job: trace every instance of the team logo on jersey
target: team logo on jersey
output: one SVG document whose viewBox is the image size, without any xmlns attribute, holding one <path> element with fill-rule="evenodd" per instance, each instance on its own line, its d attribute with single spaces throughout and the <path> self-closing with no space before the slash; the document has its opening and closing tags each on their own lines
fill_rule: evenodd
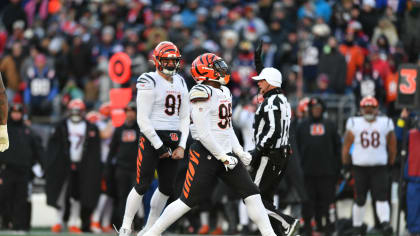
<svg viewBox="0 0 420 236">
<path fill-rule="evenodd" d="M 171 140 L 176 142 L 177 141 L 179 140 L 178 135 L 179 134 L 174 133 L 170 133 Z"/>
<path fill-rule="evenodd" d="M 313 136 L 321 136 L 325 134 L 325 128 L 323 124 L 312 124 L 310 127 L 310 134 Z"/>
<path fill-rule="evenodd" d="M 125 142 L 134 142 L 136 139 L 136 132 L 133 130 L 124 130 L 122 134 L 122 141 Z"/>
</svg>

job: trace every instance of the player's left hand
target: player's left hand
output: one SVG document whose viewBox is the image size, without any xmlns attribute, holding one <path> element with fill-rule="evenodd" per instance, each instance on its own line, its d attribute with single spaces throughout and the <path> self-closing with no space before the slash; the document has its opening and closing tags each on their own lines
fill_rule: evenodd
<svg viewBox="0 0 420 236">
<path fill-rule="evenodd" d="M 172 159 L 178 160 L 179 159 L 183 159 L 184 157 L 184 148 L 179 146 L 180 147 L 178 147 L 173 151 L 172 155 Z"/>
<path fill-rule="evenodd" d="M 252 155 L 248 152 L 243 151 L 237 154 L 240 159 L 245 166 L 247 166 L 251 163 L 252 159 Z"/>
<path fill-rule="evenodd" d="M 7 125 L 0 125 L 0 152 L 3 152 L 9 148 L 9 141 L 7 129 Z"/>
</svg>

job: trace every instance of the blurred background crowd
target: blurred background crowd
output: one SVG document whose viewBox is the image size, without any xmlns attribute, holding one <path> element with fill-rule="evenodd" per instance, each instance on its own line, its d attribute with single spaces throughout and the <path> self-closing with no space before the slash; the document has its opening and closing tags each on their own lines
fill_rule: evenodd
<svg viewBox="0 0 420 236">
<path fill-rule="evenodd" d="M 283 73 L 283 88 L 298 117 L 303 117 L 308 108 L 304 104 L 298 109 L 299 101 L 308 96 L 315 96 L 324 99 L 324 115 L 331 119 L 337 128 L 336 133 L 343 134 L 345 121 L 349 116 L 356 114 L 358 103 L 362 97 L 370 95 L 378 98 L 381 112 L 395 119 L 399 117 L 401 111 L 395 108 L 398 76 L 397 69 L 403 63 L 420 64 L 420 1 L 411 0 L 196 0 L 5 0 L 0 2 L 0 68 L 10 104 L 23 104 L 14 110 L 21 113 L 24 124 L 32 129 L 41 142 L 36 149 L 38 154 L 47 149 L 47 140 L 55 122 L 67 116 L 66 109 L 72 99 L 82 99 L 85 105 L 84 111 L 98 110 L 100 106 L 109 101 L 109 90 L 117 87 L 130 88 L 136 94 L 135 84 L 138 76 L 155 68 L 150 62 L 153 49 L 159 42 L 167 40 L 177 45 L 182 55 L 182 67 L 179 72 L 186 80 L 190 89 L 195 84 L 188 71 L 192 61 L 200 54 L 210 52 L 220 55 L 231 68 L 231 81 L 228 85 L 233 93 L 234 107 L 252 111 L 249 117 L 237 115 L 234 123 L 246 147 L 247 143 L 246 123 L 250 121 L 255 104 L 252 100 L 258 89 L 250 78 L 256 74 L 254 62 L 254 50 L 261 39 L 264 67 L 276 67 Z M 108 73 L 108 63 L 111 56 L 118 52 L 126 52 L 132 60 L 131 79 L 122 85 L 111 82 Z M 198 232 L 201 226 L 210 224 L 203 216 L 199 223 L 180 224 L 188 232 Z M 230 207 L 225 218 L 235 226 L 235 215 L 229 214 L 239 207 L 235 204 L 221 204 Z M 305 199 L 289 196 L 290 202 L 298 205 Z M 339 175 L 341 166 L 337 163 L 330 175 Z M 10 228 L 7 219 L 12 217 L 3 217 L 3 228 Z M 82 229 L 87 231 L 91 230 L 90 224 L 84 222 Z M 228 202 L 227 198 L 220 197 L 216 202 Z M 341 156 L 339 150 L 334 158 L 339 161 Z M 98 119 L 107 121 L 104 113 Z M 300 217 L 299 208 L 294 215 Z M 120 208 L 123 204 L 113 203 Z M 137 153 L 132 153 L 134 161 Z M 236 232 L 236 227 L 229 232 Z"/>
</svg>

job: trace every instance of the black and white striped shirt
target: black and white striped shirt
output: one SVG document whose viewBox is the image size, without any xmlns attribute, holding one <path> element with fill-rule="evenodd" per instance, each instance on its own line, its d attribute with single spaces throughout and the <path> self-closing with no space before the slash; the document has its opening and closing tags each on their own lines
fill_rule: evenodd
<svg viewBox="0 0 420 236">
<path fill-rule="evenodd" d="M 254 131 L 254 136 L 256 147 L 261 150 L 267 151 L 270 149 L 278 148 L 289 144 L 289 131 L 291 115 L 291 109 L 286 97 L 281 93 L 279 89 L 274 89 L 264 94 L 264 100 L 258 108 L 255 114 L 255 119 L 253 127 Z"/>
</svg>

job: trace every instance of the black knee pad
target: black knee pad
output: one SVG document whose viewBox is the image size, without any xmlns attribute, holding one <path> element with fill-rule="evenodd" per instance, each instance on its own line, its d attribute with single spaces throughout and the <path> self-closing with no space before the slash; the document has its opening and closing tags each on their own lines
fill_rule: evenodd
<svg viewBox="0 0 420 236">
<path fill-rule="evenodd" d="M 173 187 L 172 183 L 163 183 L 159 182 L 159 186 L 158 187 L 160 192 L 165 195 L 170 196 L 172 195 L 173 191 Z"/>
</svg>

